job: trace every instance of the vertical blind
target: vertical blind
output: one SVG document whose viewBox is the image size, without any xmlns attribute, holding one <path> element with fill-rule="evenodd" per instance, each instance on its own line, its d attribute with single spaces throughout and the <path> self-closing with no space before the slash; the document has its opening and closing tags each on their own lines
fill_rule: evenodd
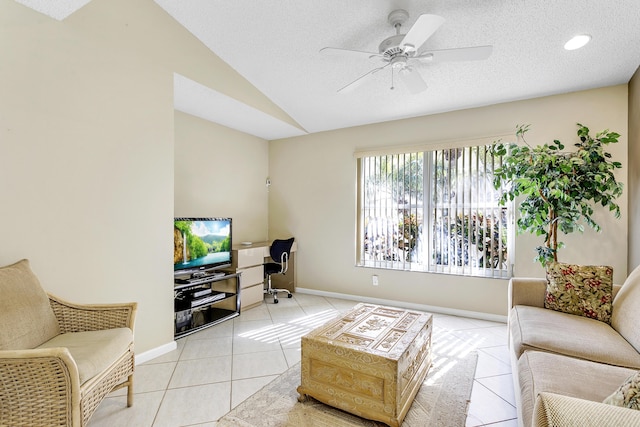
<svg viewBox="0 0 640 427">
<path fill-rule="evenodd" d="M 417 235 L 417 225 L 422 223 L 423 215 L 422 198 L 424 153 L 404 153 L 399 154 L 361 158 L 361 177 L 362 199 L 359 203 L 362 207 L 361 218 L 361 261 L 366 265 L 384 268 L 411 269 L 411 249 Z"/>
<path fill-rule="evenodd" d="M 494 168 L 499 167 L 501 159 L 492 155 L 489 145 L 476 146 L 374 156 L 363 156 L 358 159 L 359 183 L 359 229 L 358 261 L 359 265 L 383 268 L 439 272 L 443 273 L 497 277 L 510 276 L 509 247 L 511 229 L 508 208 L 498 204 L 500 192 L 494 189 L 492 181 Z"/>
</svg>

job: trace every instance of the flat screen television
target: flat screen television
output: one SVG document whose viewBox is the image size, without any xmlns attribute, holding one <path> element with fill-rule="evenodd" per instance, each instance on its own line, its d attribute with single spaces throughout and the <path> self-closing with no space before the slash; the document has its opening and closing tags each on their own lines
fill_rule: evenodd
<svg viewBox="0 0 640 427">
<path fill-rule="evenodd" d="M 196 273 L 202 271 L 209 271 L 229 267 L 232 261 L 232 218 L 174 218 L 174 275 L 179 276 Z"/>
</svg>

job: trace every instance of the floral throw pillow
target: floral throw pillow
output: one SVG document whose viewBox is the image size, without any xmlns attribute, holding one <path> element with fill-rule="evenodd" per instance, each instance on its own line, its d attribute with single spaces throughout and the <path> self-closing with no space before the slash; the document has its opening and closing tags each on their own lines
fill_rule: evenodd
<svg viewBox="0 0 640 427">
<path fill-rule="evenodd" d="M 612 282 L 613 268 L 608 266 L 583 266 L 554 262 L 547 264 L 547 287 L 545 297 L 545 308 L 596 319 L 610 324 L 612 308 Z"/>
<path fill-rule="evenodd" d="M 630 376 L 616 391 L 605 399 L 603 403 L 616 406 L 632 409 L 640 410 L 640 371 L 635 374 Z"/>
</svg>

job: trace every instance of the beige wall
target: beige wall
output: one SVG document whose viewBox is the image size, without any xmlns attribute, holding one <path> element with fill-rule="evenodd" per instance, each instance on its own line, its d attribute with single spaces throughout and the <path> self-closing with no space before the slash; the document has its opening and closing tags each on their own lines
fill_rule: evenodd
<svg viewBox="0 0 640 427">
<path fill-rule="evenodd" d="M 145 352 L 173 341 L 172 223 L 174 214 L 174 137 L 202 132 L 202 125 L 179 114 L 174 135 L 173 74 L 177 72 L 294 125 L 294 121 L 184 29 L 151 0 L 94 0 L 60 23 L 11 0 L 0 0 L 0 197 L 2 206 L 0 266 L 28 257 L 46 290 L 76 302 L 139 301 L 136 329 L 136 353 Z M 263 185 L 267 168 L 266 143 L 252 137 L 232 135 L 229 130 L 208 128 L 221 138 L 210 137 L 177 147 L 191 150 L 199 143 L 219 141 L 222 150 L 232 154 L 242 149 L 252 171 L 240 178 L 241 190 L 250 192 L 255 204 L 246 198 L 235 204 L 232 211 L 221 210 L 221 200 L 188 193 L 178 199 L 178 214 L 217 214 L 238 217 L 237 237 L 255 239 L 266 237 L 267 203 Z M 176 171 L 181 175 L 186 168 L 180 163 Z M 238 202 L 242 193 L 231 196 Z M 224 164 L 227 175 L 231 165 Z"/>
<path fill-rule="evenodd" d="M 297 268 L 297 286 L 312 289 L 502 315 L 506 314 L 506 297 L 507 281 L 421 273 L 404 272 L 355 267 L 356 163 L 353 153 L 357 148 L 437 142 L 443 140 L 468 139 L 512 132 L 517 124 L 529 123 L 532 127 L 527 140 L 534 144 L 556 138 L 568 143 L 575 140 L 576 122 L 589 126 L 594 132 L 609 128 L 623 134 L 620 144 L 611 147 L 612 156 L 625 165 L 618 177 L 622 183 L 627 183 L 627 84 L 613 87 L 485 107 L 405 120 L 321 133 L 271 142 L 269 154 L 272 185 L 269 200 L 269 238 L 292 234 L 298 241 Z M 606 212 L 598 216 L 603 230 L 600 235 L 590 230 L 581 235 L 568 236 L 564 239 L 568 247 L 560 253 L 560 261 L 614 265 L 615 280 L 625 279 L 627 265 L 627 219 L 616 220 Z M 523 235 L 516 237 L 516 253 L 515 274 L 522 276 L 543 276 L 542 268 L 532 262 L 539 238 Z M 618 201 L 625 216 L 628 205 L 626 192 Z M 380 286 L 371 286 L 371 274 L 379 274 Z"/>
<path fill-rule="evenodd" d="M 175 112 L 175 173 L 174 182 L 175 216 L 216 216 L 233 217 L 233 240 L 234 244 L 244 241 L 263 241 L 267 239 L 268 213 L 268 191 L 265 183 L 268 176 L 268 141 L 215 124 L 184 113 Z"/>
<path fill-rule="evenodd" d="M 171 340 L 172 307 L 170 230 L 173 211 L 173 134 L 172 75 L 147 63 L 130 50 L 113 49 L 77 32 L 73 25 L 54 21 L 13 2 L 3 1 L 0 5 L 3 33 L 0 39 L 0 54 L 3 64 L 0 68 L 0 145 L 0 197 L 3 201 L 0 265 L 28 257 L 45 290 L 71 301 L 82 302 L 139 301 L 136 333 L 137 351 L 145 350 Z"/>
<path fill-rule="evenodd" d="M 629 124 L 628 128 L 629 140 L 629 148 L 628 152 L 629 164 L 629 183 L 627 188 L 627 192 L 629 196 L 629 212 L 628 216 L 629 228 L 628 240 L 629 252 L 628 266 L 629 272 L 640 265 L 640 68 L 637 69 L 629 84 Z"/>
</svg>

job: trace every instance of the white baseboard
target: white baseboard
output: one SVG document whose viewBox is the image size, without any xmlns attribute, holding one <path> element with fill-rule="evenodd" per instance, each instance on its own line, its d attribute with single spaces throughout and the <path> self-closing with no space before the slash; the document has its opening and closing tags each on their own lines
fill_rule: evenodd
<svg viewBox="0 0 640 427">
<path fill-rule="evenodd" d="M 333 298 L 343 299 L 382 305 L 392 306 L 434 313 L 452 315 L 464 317 L 505 323 L 507 323 L 507 316 L 488 313 L 471 311 L 419 304 L 412 303 L 401 301 L 390 300 L 353 295 L 322 291 L 311 289 L 296 287 L 294 292 L 298 293 L 314 295 Z"/>
<path fill-rule="evenodd" d="M 139 354 L 135 354 L 135 364 L 138 365 L 146 362 L 156 358 L 177 349 L 177 344 L 175 340 L 170 342 Z"/>
</svg>

